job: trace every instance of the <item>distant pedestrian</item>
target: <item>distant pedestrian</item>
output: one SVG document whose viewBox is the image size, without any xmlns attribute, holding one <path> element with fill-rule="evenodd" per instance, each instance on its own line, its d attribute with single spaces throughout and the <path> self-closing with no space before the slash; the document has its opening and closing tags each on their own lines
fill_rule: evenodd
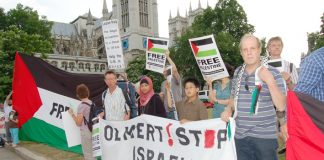
<svg viewBox="0 0 324 160">
<path fill-rule="evenodd" d="M 12 147 L 16 147 L 19 142 L 18 133 L 19 135 L 18 122 L 18 112 L 17 112 L 14 110 L 12 110 L 9 115 L 9 120 L 8 124 L 10 131 L 10 133 L 12 137 Z"/>
</svg>

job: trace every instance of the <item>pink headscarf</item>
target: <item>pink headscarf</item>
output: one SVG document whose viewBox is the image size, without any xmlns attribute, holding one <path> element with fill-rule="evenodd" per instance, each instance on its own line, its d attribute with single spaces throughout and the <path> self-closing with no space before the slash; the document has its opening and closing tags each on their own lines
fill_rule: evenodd
<svg viewBox="0 0 324 160">
<path fill-rule="evenodd" d="M 140 84 L 144 81 L 142 80 L 146 81 L 145 80 L 148 82 L 149 88 L 149 90 L 145 95 L 141 90 L 140 88 L 140 94 L 139 92 L 140 98 L 140 106 L 145 106 L 149 101 L 154 94 L 153 85 L 152 81 L 149 77 L 145 76 L 141 79 Z"/>
</svg>

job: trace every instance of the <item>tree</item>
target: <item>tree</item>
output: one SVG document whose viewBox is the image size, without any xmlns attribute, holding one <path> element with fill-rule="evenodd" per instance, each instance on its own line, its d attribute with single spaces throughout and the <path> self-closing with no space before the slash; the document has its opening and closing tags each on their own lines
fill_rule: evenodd
<svg viewBox="0 0 324 160">
<path fill-rule="evenodd" d="M 240 55 L 239 46 L 240 39 L 245 33 L 254 33 L 254 26 L 247 22 L 247 17 L 244 11 L 242 6 L 238 4 L 237 0 L 219 0 L 214 9 L 209 7 L 204 11 L 202 15 L 196 17 L 191 27 L 180 37 L 176 41 L 174 46 L 170 49 L 171 53 L 171 57 L 177 65 L 179 71 L 184 77 L 189 76 L 193 76 L 198 77 L 199 81 L 204 83 L 202 76 L 196 62 L 189 45 L 188 39 L 208 35 L 213 34 L 219 50 L 224 61 L 236 67 L 240 65 L 243 61 Z"/>
<path fill-rule="evenodd" d="M 127 68 L 126 71 L 128 79 L 132 82 L 138 82 L 141 75 L 145 75 L 151 78 L 153 83 L 154 91 L 159 93 L 161 84 L 165 79 L 163 75 L 159 73 L 151 71 L 145 69 L 146 61 L 146 56 L 144 52 L 143 52 L 131 62 L 129 63 Z"/>
<path fill-rule="evenodd" d="M 13 72 L 13 67 L 15 52 L 17 51 L 22 52 L 26 54 L 32 55 L 35 53 L 41 53 L 44 58 L 46 54 L 52 52 L 52 40 L 50 36 L 51 34 L 51 22 L 48 22 L 45 18 L 39 19 L 37 12 L 28 7 L 24 7 L 20 4 L 18 4 L 16 9 L 11 9 L 8 13 L 4 13 L 3 9 L 0 8 L 0 74 L 0 80 L 1 84 L 0 89 L 0 99 L 3 100 L 10 91 L 11 87 Z"/>
<path fill-rule="evenodd" d="M 27 6 L 23 6 L 22 4 L 17 4 L 16 8 L 11 10 L 7 12 L 5 20 L 6 25 L 4 28 L 0 28 L 0 29 L 7 30 L 9 26 L 14 25 L 18 27 L 18 29 L 25 31 L 28 34 L 36 34 L 40 35 L 42 39 L 50 40 L 51 38 L 51 34 L 52 22 L 46 20 L 46 16 L 39 16 L 36 10 L 34 10 L 31 8 Z"/>
<path fill-rule="evenodd" d="M 315 32 L 309 33 L 307 34 L 308 38 L 308 53 L 310 53 L 314 51 L 319 48 L 320 48 L 324 46 L 324 12 L 323 15 L 321 18 L 322 23 L 320 27 L 321 27 L 321 31 L 319 32 Z"/>
</svg>

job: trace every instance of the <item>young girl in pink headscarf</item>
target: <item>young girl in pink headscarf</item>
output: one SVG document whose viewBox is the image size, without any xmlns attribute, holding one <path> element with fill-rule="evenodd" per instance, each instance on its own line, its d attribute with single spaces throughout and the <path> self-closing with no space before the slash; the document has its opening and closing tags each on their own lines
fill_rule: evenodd
<svg viewBox="0 0 324 160">
<path fill-rule="evenodd" d="M 162 117 L 166 118 L 166 113 L 163 102 L 162 101 L 159 95 L 154 93 L 152 80 L 149 77 L 145 76 L 141 79 L 140 84 L 140 88 L 139 95 L 140 93 L 139 107 L 138 112 L 139 110 L 139 115 L 144 114 L 145 114 Z"/>
</svg>

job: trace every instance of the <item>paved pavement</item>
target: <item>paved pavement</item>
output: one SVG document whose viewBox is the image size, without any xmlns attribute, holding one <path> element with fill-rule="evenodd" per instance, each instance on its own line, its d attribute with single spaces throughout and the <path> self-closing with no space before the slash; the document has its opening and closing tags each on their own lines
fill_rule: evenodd
<svg viewBox="0 0 324 160">
<path fill-rule="evenodd" d="M 70 152 L 59 150 L 55 148 L 48 146 L 49 145 L 34 142 L 24 141 L 20 141 L 19 145 L 18 146 L 14 148 L 10 146 L 6 145 L 6 147 L 4 148 L 0 148 L 0 160 L 81 160 L 83 159 L 82 155 Z"/>
<path fill-rule="evenodd" d="M 16 152 L 15 154 L 15 151 L 10 148 L 6 147 L 4 148 L 0 148 L 0 159 L 3 160 L 23 160 L 19 155 L 18 156 Z"/>
</svg>

